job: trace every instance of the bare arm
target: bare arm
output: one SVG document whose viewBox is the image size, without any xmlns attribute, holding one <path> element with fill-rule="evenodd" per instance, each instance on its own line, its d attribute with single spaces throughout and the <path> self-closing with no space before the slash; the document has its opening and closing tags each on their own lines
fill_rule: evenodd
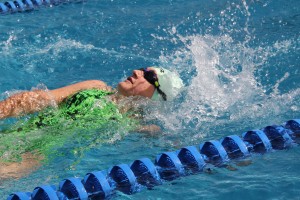
<svg viewBox="0 0 300 200">
<path fill-rule="evenodd" d="M 61 103 L 63 100 L 72 95 L 80 91 L 90 89 L 98 89 L 110 91 L 112 90 L 111 87 L 107 86 L 103 81 L 95 80 L 87 80 L 89 81 L 85 81 L 70 85 L 61 88 L 55 89 L 50 91 L 50 94 L 54 99 L 57 104 Z"/>
<path fill-rule="evenodd" d="M 39 111 L 54 104 L 58 104 L 71 95 L 83 90 L 90 89 L 94 89 L 111 90 L 111 88 L 107 86 L 104 82 L 97 80 L 88 80 L 60 88 L 48 91 L 40 90 L 30 91 L 18 93 L 10 97 L 5 100 L 0 102 L 0 119 L 22 115 Z"/>
</svg>

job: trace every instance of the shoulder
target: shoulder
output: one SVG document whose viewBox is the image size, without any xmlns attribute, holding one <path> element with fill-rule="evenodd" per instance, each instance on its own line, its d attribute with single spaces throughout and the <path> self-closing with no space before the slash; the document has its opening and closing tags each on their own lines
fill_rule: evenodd
<svg viewBox="0 0 300 200">
<path fill-rule="evenodd" d="M 87 81 L 83 81 L 78 83 L 77 84 L 81 86 L 82 89 L 96 89 L 107 90 L 108 88 L 107 84 L 104 82 L 100 80 L 85 80 Z"/>
</svg>

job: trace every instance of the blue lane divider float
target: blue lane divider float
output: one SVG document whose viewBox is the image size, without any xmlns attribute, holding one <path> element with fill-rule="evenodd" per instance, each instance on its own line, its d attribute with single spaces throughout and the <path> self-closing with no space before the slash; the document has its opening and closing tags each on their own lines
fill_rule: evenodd
<svg viewBox="0 0 300 200">
<path fill-rule="evenodd" d="M 228 136 L 220 140 L 213 140 L 205 142 L 199 145 L 199 149 L 195 146 L 188 146 L 174 152 L 165 152 L 157 155 L 154 164 L 149 158 L 144 158 L 136 160 L 129 165 L 125 164 L 116 165 L 105 171 L 99 171 L 87 173 L 83 179 L 77 178 L 68 178 L 61 181 L 58 190 L 53 186 L 48 185 L 36 187 L 33 192 L 19 192 L 9 195 L 8 200 L 89 200 L 104 199 L 112 196 L 117 190 L 127 194 L 132 194 L 141 191 L 142 187 L 151 188 L 161 184 L 165 181 L 170 181 L 180 177 L 202 172 L 205 167 L 208 163 L 218 167 L 224 165 L 231 160 L 247 158 L 253 153 L 265 153 L 273 150 L 282 150 L 290 147 L 294 144 L 300 144 L 300 118 L 288 121 L 282 125 L 278 125 L 268 126 L 260 130 L 254 130 L 243 133 L 241 137 L 234 135 Z"/>
<path fill-rule="evenodd" d="M 0 1 L 0 14 L 9 14 L 19 12 L 29 11 L 37 9 L 41 7 L 42 6 L 49 6 L 61 4 L 63 3 L 74 2 L 75 0 L 16 0 L 12 1 L 8 1 L 1 3 Z M 77 2 L 81 2 L 85 0 L 76 0 L 76 3 Z"/>
</svg>

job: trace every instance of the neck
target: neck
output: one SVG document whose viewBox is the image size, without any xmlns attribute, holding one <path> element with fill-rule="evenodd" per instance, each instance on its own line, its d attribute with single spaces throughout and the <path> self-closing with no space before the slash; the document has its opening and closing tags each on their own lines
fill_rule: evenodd
<svg viewBox="0 0 300 200">
<path fill-rule="evenodd" d="M 109 96 L 110 100 L 115 103 L 118 104 L 121 100 L 125 98 L 125 96 L 120 94 L 117 90 L 115 93 Z"/>
</svg>

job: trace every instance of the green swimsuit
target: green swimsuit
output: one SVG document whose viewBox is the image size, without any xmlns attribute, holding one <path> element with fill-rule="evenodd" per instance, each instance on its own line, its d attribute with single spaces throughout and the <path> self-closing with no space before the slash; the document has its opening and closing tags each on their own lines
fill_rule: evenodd
<svg viewBox="0 0 300 200">
<path fill-rule="evenodd" d="M 135 129 L 138 123 L 137 120 L 129 117 L 130 113 L 121 113 L 116 105 L 105 97 L 113 93 L 94 89 L 79 92 L 70 97 L 57 108 L 49 108 L 36 114 L 27 120 L 22 120 L 11 129 L 0 133 L 0 160 L 5 161 L 18 161 L 23 153 L 29 152 L 41 155 L 47 160 L 54 155 L 70 153 L 78 154 L 98 144 L 115 140 L 121 137 L 125 134 Z"/>
</svg>

